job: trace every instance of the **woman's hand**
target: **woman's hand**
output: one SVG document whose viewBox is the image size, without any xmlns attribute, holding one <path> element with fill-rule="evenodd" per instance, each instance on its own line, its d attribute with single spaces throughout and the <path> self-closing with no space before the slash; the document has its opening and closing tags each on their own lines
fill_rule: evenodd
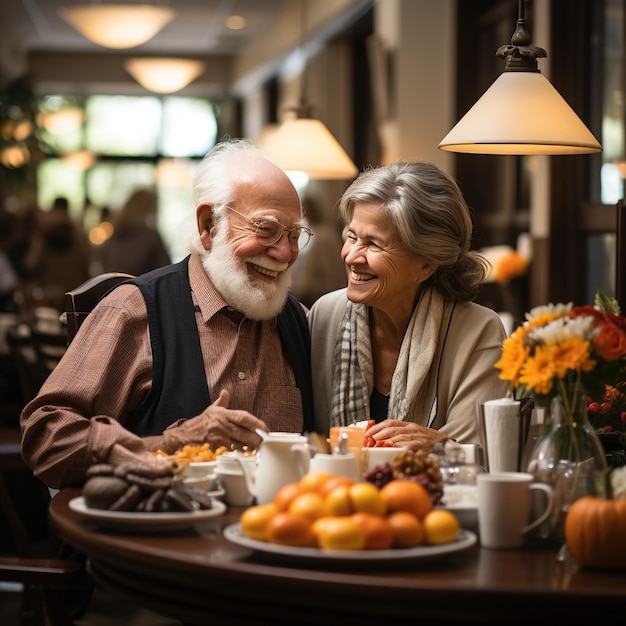
<svg viewBox="0 0 626 626">
<path fill-rule="evenodd" d="M 412 450 L 424 449 L 430 451 L 437 443 L 446 441 L 448 438 L 437 430 L 433 429 L 410 422 L 388 419 L 370 426 L 364 433 L 364 437 L 372 437 L 376 442 L 383 441 L 391 441 L 396 446 L 403 447 L 407 447 Z"/>
<path fill-rule="evenodd" d="M 262 440 L 254 431 L 258 429 L 268 432 L 266 424 L 247 411 L 228 409 L 229 393 L 225 390 L 221 390 L 219 397 L 199 415 L 180 423 L 175 427 L 167 429 L 163 434 L 164 438 L 164 451 L 172 453 L 186 444 L 208 443 L 213 450 L 223 445 L 229 449 L 234 448 L 241 449 L 245 446 L 249 449 L 256 449 Z"/>
</svg>

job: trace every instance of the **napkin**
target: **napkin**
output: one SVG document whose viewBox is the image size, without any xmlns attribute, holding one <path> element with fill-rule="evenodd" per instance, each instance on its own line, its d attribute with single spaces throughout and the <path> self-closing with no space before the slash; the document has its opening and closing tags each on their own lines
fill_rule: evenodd
<svg viewBox="0 0 626 626">
<path fill-rule="evenodd" d="M 481 426 L 487 461 L 488 472 L 519 471 L 520 453 L 525 441 L 522 440 L 522 430 L 520 426 L 520 401 L 509 398 L 502 398 L 482 403 L 483 422 Z"/>
</svg>

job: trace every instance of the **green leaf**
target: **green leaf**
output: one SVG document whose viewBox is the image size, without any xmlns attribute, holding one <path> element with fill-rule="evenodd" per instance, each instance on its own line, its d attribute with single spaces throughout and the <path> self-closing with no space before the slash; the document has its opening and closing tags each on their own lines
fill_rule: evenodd
<svg viewBox="0 0 626 626">
<path fill-rule="evenodd" d="M 601 290 L 599 288 L 595 295 L 594 304 L 598 309 L 617 315 L 621 315 L 621 310 L 618 301 L 614 298 L 608 296 Z"/>
</svg>

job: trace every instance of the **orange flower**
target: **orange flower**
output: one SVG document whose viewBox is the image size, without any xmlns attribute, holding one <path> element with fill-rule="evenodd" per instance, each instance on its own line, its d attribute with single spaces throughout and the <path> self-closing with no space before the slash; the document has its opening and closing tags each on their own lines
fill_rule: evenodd
<svg viewBox="0 0 626 626">
<path fill-rule="evenodd" d="M 593 347 L 595 352 L 602 358 L 608 361 L 614 361 L 622 357 L 626 351 L 626 334 L 623 329 L 619 328 L 613 324 L 607 323 L 599 328 L 593 339 Z"/>
<path fill-rule="evenodd" d="M 528 263 L 527 258 L 515 251 L 511 251 L 510 253 L 500 259 L 493 270 L 493 277 L 495 281 L 502 285 L 506 285 L 512 278 L 525 275 Z"/>
</svg>

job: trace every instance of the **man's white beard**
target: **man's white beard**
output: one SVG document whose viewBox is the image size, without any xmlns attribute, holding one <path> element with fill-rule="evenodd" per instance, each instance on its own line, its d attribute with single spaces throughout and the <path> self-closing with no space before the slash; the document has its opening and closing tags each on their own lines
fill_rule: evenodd
<svg viewBox="0 0 626 626">
<path fill-rule="evenodd" d="M 255 279 L 248 274 L 246 266 L 233 254 L 228 237 L 228 228 L 224 223 L 217 225 L 217 231 L 213 239 L 211 250 L 205 250 L 201 245 L 195 246 L 201 253 L 203 267 L 214 285 L 229 306 L 242 313 L 249 319 L 258 320 L 266 320 L 275 317 L 285 305 L 291 283 L 292 266 L 287 269 L 287 264 L 275 261 L 263 254 L 245 259 L 246 264 L 247 262 L 280 272 L 275 282 L 268 282 Z"/>
</svg>

